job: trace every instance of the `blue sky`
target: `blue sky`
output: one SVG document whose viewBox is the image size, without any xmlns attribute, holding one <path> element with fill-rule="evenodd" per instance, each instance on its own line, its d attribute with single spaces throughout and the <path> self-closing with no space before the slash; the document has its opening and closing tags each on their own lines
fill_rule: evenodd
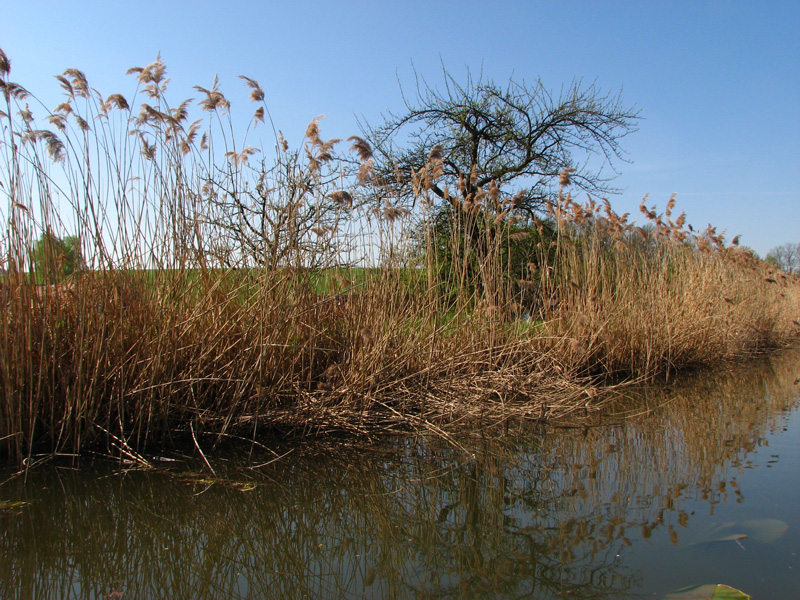
<svg viewBox="0 0 800 600">
<path fill-rule="evenodd" d="M 327 2 L 90 1 L 49 2 L 4 0 L 0 5 L 0 45 L 12 61 L 11 77 L 52 108 L 61 101 L 61 90 L 53 76 L 70 67 L 81 69 L 100 93 L 133 93 L 136 81 L 124 71 L 153 62 L 159 51 L 167 65 L 174 102 L 197 95 L 192 85 L 210 86 L 216 73 L 233 107 L 248 115 L 252 110 L 238 75 L 245 74 L 261 82 L 274 120 L 292 144 L 298 144 L 308 122 L 321 113 L 323 137 L 347 137 L 358 132 L 356 116 L 376 123 L 384 111 L 402 109 L 399 81 L 410 91 L 415 71 L 433 84 L 441 82 L 441 63 L 459 79 L 468 69 L 502 83 L 510 76 L 556 90 L 579 77 L 610 92 L 622 91 L 623 101 L 641 110 L 640 130 L 622 141 L 630 163 L 619 163 L 616 185 L 625 191 L 611 201 L 617 211 L 635 213 L 643 195 L 663 209 L 671 193 L 677 192 L 678 210 L 686 210 L 689 222 L 702 229 L 709 222 L 763 255 L 773 246 L 800 240 L 800 1 L 759 2 L 647 2 L 475 2 L 465 1 L 391 2 Z"/>
</svg>

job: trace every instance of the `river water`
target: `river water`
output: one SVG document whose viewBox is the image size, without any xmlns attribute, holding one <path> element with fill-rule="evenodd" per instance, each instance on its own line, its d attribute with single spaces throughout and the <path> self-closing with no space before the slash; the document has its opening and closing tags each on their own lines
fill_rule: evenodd
<svg viewBox="0 0 800 600">
<path fill-rule="evenodd" d="M 399 439 L 370 446 L 363 442 L 275 443 L 271 451 L 225 453 L 210 460 L 215 473 L 191 456 L 150 469 L 126 468 L 108 460 L 84 458 L 77 464 L 49 461 L 18 477 L 10 467 L 0 473 L 0 598 L 160 599 L 165 598 L 661 598 L 675 588 L 720 582 L 748 592 L 754 599 L 800 599 L 800 417 L 800 351 L 788 351 L 717 374 L 686 376 L 677 383 L 624 391 L 599 428 L 561 429 L 515 426 L 501 432 L 491 429 L 458 438 L 457 444 L 427 439 Z"/>
</svg>

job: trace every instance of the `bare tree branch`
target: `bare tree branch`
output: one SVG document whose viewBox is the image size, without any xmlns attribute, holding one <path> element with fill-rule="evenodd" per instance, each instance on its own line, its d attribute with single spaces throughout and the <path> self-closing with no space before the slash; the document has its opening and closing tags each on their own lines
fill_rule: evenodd
<svg viewBox="0 0 800 600">
<path fill-rule="evenodd" d="M 598 169 L 590 169 L 585 162 L 590 157 L 600 157 L 605 168 L 625 159 L 619 140 L 636 130 L 637 111 L 623 105 L 619 96 L 604 94 L 595 86 L 576 81 L 556 95 L 545 89 L 540 82 L 533 86 L 511 80 L 503 87 L 489 81 L 474 80 L 469 73 L 463 85 L 444 69 L 444 89 L 437 89 L 418 79 L 414 103 L 404 95 L 405 111 L 400 114 L 388 114 L 384 123 L 374 128 L 362 124 L 366 137 L 375 149 L 377 180 L 393 187 L 396 194 L 413 202 L 413 194 L 409 194 L 412 176 L 426 166 L 431 149 L 438 147 L 445 158 L 442 162 L 443 171 L 435 187 L 429 188 L 440 198 L 444 198 L 444 188 L 459 189 L 459 183 L 468 180 L 459 193 L 466 197 L 494 181 L 506 197 L 523 191 L 518 209 L 532 215 L 552 192 L 560 172 L 567 168 L 575 169 L 573 183 L 591 194 L 608 194 L 616 191 Z"/>
</svg>

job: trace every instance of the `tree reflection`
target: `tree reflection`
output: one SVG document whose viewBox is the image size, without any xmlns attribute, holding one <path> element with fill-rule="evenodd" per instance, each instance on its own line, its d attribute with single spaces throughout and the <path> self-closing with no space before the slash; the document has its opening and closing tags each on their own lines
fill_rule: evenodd
<svg viewBox="0 0 800 600">
<path fill-rule="evenodd" d="M 537 429 L 522 425 L 496 433 L 489 429 L 463 443 L 468 453 L 436 441 L 403 439 L 375 450 L 337 446 L 297 451 L 259 471 L 234 458 L 215 466 L 218 478 L 187 470 L 118 471 L 106 465 L 80 471 L 51 467 L 33 470 L 26 485 L 19 477 L 0 487 L 0 498 L 31 502 L 15 511 L 0 511 L 0 598 L 259 598 L 263 597 L 432 598 L 625 598 L 633 595 L 640 580 L 624 563 L 625 548 L 659 531 L 678 545 L 691 514 L 683 505 L 742 500 L 730 465 L 744 467 L 750 453 L 784 422 L 786 409 L 798 403 L 793 384 L 799 359 L 797 353 L 768 359 L 762 366 L 711 378 L 698 375 L 668 389 L 627 390 L 606 418 L 611 423 L 628 411 L 648 405 L 649 415 L 626 418 L 623 425 L 564 431 Z"/>
</svg>

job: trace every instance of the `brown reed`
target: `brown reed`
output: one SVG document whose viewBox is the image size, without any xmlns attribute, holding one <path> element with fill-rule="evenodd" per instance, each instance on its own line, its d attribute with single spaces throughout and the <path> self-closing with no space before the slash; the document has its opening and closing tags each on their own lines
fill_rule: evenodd
<svg viewBox="0 0 800 600">
<path fill-rule="evenodd" d="M 495 181 L 451 203 L 443 213 L 428 194 L 441 175 L 441 149 L 433 148 L 422 172 L 394 174 L 409 181 L 409 198 L 393 198 L 372 173 L 370 144 L 353 135 L 348 153 L 337 153 L 338 139 L 322 140 L 319 117 L 310 123 L 300 150 L 292 150 L 277 130 L 273 150 L 253 147 L 234 131 L 230 105 L 216 78 L 210 88 L 195 86 L 201 100 L 168 103 L 166 67 L 161 60 L 129 71 L 141 87 L 135 95 L 94 95 L 84 73 L 71 68 L 58 77 L 68 99 L 45 118 L 57 131 L 39 127 L 23 87 L 8 80 L 11 64 L 0 50 L 0 75 L 5 103 L 0 174 L 7 200 L 0 239 L 5 272 L 0 285 L 0 454 L 20 458 L 39 452 L 77 452 L 96 444 L 127 457 L 180 433 L 257 436 L 264 431 L 383 433 L 424 429 L 449 438 L 457 427 L 516 420 L 599 422 L 611 380 L 653 378 L 691 365 L 708 365 L 785 343 L 799 332 L 800 283 L 797 277 L 779 273 L 711 228 L 699 234 L 686 226 L 684 214 L 672 221 L 673 198 L 662 215 L 642 204 L 649 226 L 637 227 L 607 203 L 578 203 L 565 193 L 571 172 L 565 169 L 548 217 L 523 223 Z M 86 268 L 49 286 L 35 285 L 33 251 L 43 231 L 79 238 Z M 264 93 L 257 81 L 242 76 L 251 101 L 261 103 L 254 118 L 265 115 Z M 479 174 L 471 173 L 460 182 L 474 187 Z M 190 115 L 197 109 L 210 114 L 190 123 Z"/>
</svg>

